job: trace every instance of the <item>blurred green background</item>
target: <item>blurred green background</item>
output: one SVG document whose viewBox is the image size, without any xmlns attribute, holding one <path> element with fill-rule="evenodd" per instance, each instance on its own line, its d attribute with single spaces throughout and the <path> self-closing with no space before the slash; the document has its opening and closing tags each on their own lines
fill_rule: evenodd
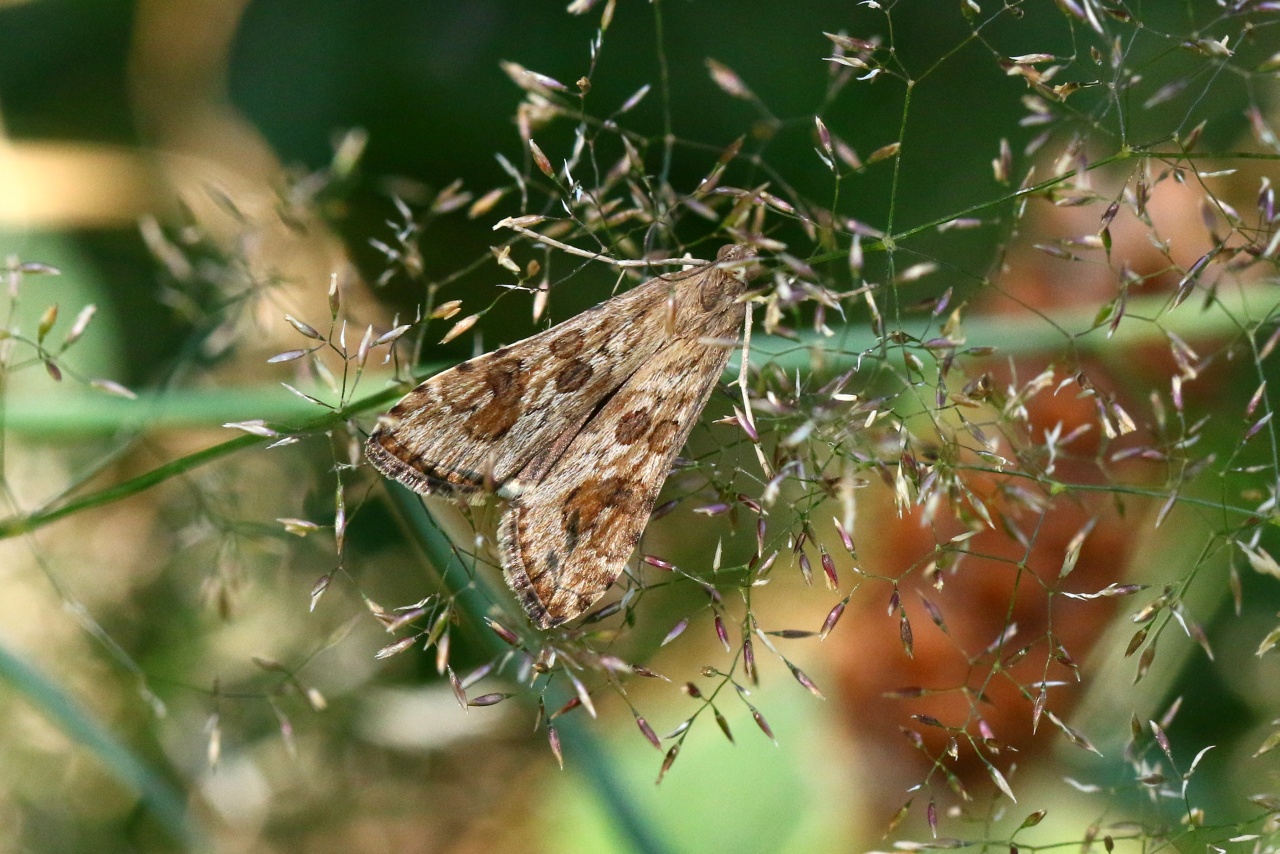
<svg viewBox="0 0 1280 854">
<path fill-rule="evenodd" d="M 884 277 L 924 259 L 941 263 L 945 274 L 911 290 L 901 304 L 956 290 L 955 304 L 979 305 L 970 344 L 1001 346 L 1027 335 L 1031 374 L 1066 349 L 1067 335 L 984 302 L 985 287 L 1011 268 L 1032 281 L 1025 248 L 1036 239 L 1097 232 L 1098 213 L 1067 222 L 1051 205 L 1014 227 L 1012 192 L 991 174 L 1003 138 L 1012 143 L 1014 187 L 1034 162 L 1041 180 L 1075 131 L 1096 157 L 1204 127 L 1202 151 L 1250 149 L 1248 109 L 1275 109 L 1275 74 L 1252 71 L 1280 47 L 1273 13 L 1259 15 L 1226 70 L 1178 44 L 1200 32 L 1239 35 L 1243 26 L 1207 2 L 1141 9 L 1146 35 L 1115 14 L 1105 20 L 1131 78 L 1119 88 L 1107 70 L 1109 42 L 1052 2 L 967 14 L 964 2 L 857 3 L 619 2 L 593 66 L 602 5 L 573 16 L 559 2 L 142 2 L 34 0 L 0 5 L 0 249 L 7 258 L 56 266 L 61 276 L 26 276 L 6 306 L 6 327 L 32 332 L 49 303 L 58 303 L 57 339 L 85 303 L 99 307 L 90 330 L 61 361 L 61 383 L 15 344 L 4 355 L 4 518 L 14 518 L 145 474 L 236 436 L 220 425 L 260 418 L 298 423 L 316 410 L 279 387 L 281 378 L 317 394 L 325 377 L 266 364 L 267 357 L 300 344 L 284 313 L 323 328 L 333 275 L 354 329 L 411 316 L 427 295 L 479 310 L 500 294 L 491 223 L 520 211 L 515 190 L 482 216 L 429 212 L 437 193 L 457 179 L 474 197 L 512 182 L 494 154 L 530 172 L 514 117 L 524 95 L 500 66 L 511 61 L 569 84 L 590 74 L 589 113 L 603 118 L 646 83 L 656 87 L 622 123 L 649 141 L 645 167 L 658 172 L 666 120 L 678 139 L 667 180 L 689 193 L 734 139 L 747 138 L 731 179 L 830 206 L 843 259 L 851 220 L 897 232 L 981 210 L 987 228 L 922 231 L 867 264 Z M 412 604 L 437 588 L 434 574 L 402 537 L 377 482 L 351 472 L 359 456 L 338 423 L 287 448 L 252 448 L 0 543 L 0 849 L 18 851 L 242 850 L 247 851 L 828 851 L 868 849 L 931 836 L 924 808 L 937 797 L 946 837 L 1030 846 L 1079 840 L 1094 822 L 1178 823 L 1178 798 L 1149 799 L 1135 768 L 1164 760 L 1147 735 L 1145 760 L 1125 753 L 1130 715 L 1158 719 L 1179 695 L 1186 698 L 1169 728 L 1180 770 L 1208 743 L 1203 799 L 1222 833 L 1273 831 L 1242 796 L 1279 788 L 1273 756 L 1249 760 L 1280 705 L 1275 661 L 1252 655 L 1279 603 L 1274 580 L 1243 568 L 1243 615 L 1231 609 L 1230 565 L 1211 501 L 1243 502 L 1247 488 L 1196 486 L 1211 508 L 1173 531 L 1150 524 L 1168 479 L 1134 501 L 1129 551 L 1100 577 L 1179 588 L 1219 654 L 1215 664 L 1174 627 L 1138 693 L 1124 651 L 1135 626 L 1109 610 L 1096 610 L 1084 686 L 1062 701 L 1104 756 L 1079 751 L 1045 723 L 1023 760 L 995 756 L 1020 798 L 1003 802 L 980 763 L 963 779 L 977 794 L 964 819 L 948 816 L 946 779 L 907 791 L 930 772 L 898 728 L 920 723 L 884 691 L 932 678 L 927 651 L 907 662 L 881 585 L 852 605 L 841 636 L 778 641 L 826 692 L 819 702 L 772 659 L 749 702 L 766 716 L 778 745 L 762 735 L 745 704 L 723 698 L 732 745 L 704 715 L 663 784 L 653 785 L 661 761 L 617 696 L 600 702 L 600 721 L 566 715 L 562 773 L 525 700 L 462 710 L 428 650 L 375 660 L 389 639 L 368 609 Z M 698 706 L 677 686 L 725 658 L 703 611 L 685 636 L 647 663 L 676 683 L 627 682 L 628 700 L 665 737 Z M 1065 130 L 1040 153 L 1025 150 L 1042 128 L 1026 120 L 1032 89 L 999 59 L 1034 52 L 1057 53 L 1065 80 L 1095 81 L 1062 108 Z M 909 91 L 892 75 L 834 90 L 826 31 L 879 39 L 917 82 Z M 1008 300 L 1088 320 L 1109 298 L 1058 272 Z M 835 200 L 830 173 L 815 154 L 814 114 L 862 156 L 897 141 L 901 157 L 848 173 Z M 786 580 L 769 592 L 777 628 L 817 628 L 836 598 Z M 1168 386 L 1167 368 L 1140 348 L 1105 355 L 1103 371 L 1135 400 Z M 369 239 L 391 243 L 396 197 L 421 214 L 421 275 L 395 269 Z M 353 517 L 339 577 L 312 613 L 306 607 L 316 578 L 336 570 L 332 529 L 336 471 Z M 1262 377 L 1245 367 L 1218 373 L 1203 409 L 1241 410 Z M 612 274 L 591 268 L 553 306 L 557 321 L 608 294 Z M 461 676 L 492 656 L 482 625 L 462 624 L 453 636 L 452 666 Z M 532 329 L 519 296 L 484 317 L 484 342 L 510 341 Z M 889 489 L 866 511 L 883 552 L 918 550 L 893 522 Z M 1234 417 L 1197 452 L 1255 462 Z M 560 119 L 534 134 L 557 165 L 573 146 L 573 122 Z M 759 101 L 729 97 L 706 71 L 709 57 L 733 69 Z M 772 232 L 803 259 L 828 248 L 788 221 Z M 679 602 L 621 650 L 645 655 L 676 619 Z M 1252 201 L 1258 175 L 1275 175 L 1274 152 L 1220 194 Z M 425 355 L 441 365 L 469 357 L 478 344 L 466 335 Z M 368 134 L 357 168 L 335 168 L 335 148 Z M 283 531 L 278 518 L 309 519 L 331 527 L 301 539 Z M 97 377 L 139 392 L 131 403 L 89 389 Z M 441 514 L 447 530 L 464 540 L 477 520 Z M 863 306 L 851 303 L 848 336 L 869 332 Z M 659 541 L 704 557 L 715 541 Z M 907 823 L 883 838 L 895 810 L 915 798 Z M 1265 339 L 1271 319 L 1256 308 L 1246 325 Z M 1197 347 L 1229 349 L 1193 321 Z M 1062 776 L 1097 781 L 1102 793 L 1064 786 Z M 1026 814 L 1048 807 L 1043 823 L 1018 831 Z M 842 259 L 826 281 L 848 286 Z M 918 634 L 930 624 L 909 595 Z"/>
</svg>

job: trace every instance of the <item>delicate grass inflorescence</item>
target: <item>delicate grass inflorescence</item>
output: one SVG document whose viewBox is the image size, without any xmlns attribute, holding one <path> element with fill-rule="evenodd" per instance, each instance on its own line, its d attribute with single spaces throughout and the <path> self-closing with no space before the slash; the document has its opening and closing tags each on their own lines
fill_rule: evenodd
<svg viewBox="0 0 1280 854">
<path fill-rule="evenodd" d="M 1275 208 L 1277 55 L 1264 46 L 1280 25 L 1280 7 L 1266 2 L 1188 4 L 1176 12 L 1094 0 L 952 4 L 937 32 L 917 21 L 918 3 L 867 4 L 833 22 L 817 13 L 801 55 L 822 73 L 779 72 L 711 44 L 694 70 L 671 54 L 664 4 L 650 5 L 654 68 L 637 85 L 604 61 L 640 24 L 609 1 L 569 7 L 597 21 L 573 83 L 510 61 L 501 67 L 519 90 L 515 144 L 494 141 L 501 183 L 473 188 L 460 179 L 437 191 L 394 180 L 384 229 L 359 237 L 374 252 L 363 279 L 344 267 L 319 287 L 263 272 L 254 216 L 230 196 L 214 200 L 238 225 L 231 240 L 198 221 L 145 222 L 142 233 L 162 269 L 162 299 L 189 322 L 189 341 L 165 383 L 234 385 L 233 359 L 246 351 L 301 404 L 217 420 L 242 436 L 198 449 L 171 448 L 158 464 L 31 505 L 10 499 L 0 535 L 29 535 L 38 562 L 47 550 L 35 534 L 163 488 L 186 487 L 165 520 L 179 531 L 169 559 L 207 567 L 196 586 L 228 626 L 240 619 L 273 561 L 308 574 L 311 586 L 281 585 L 325 627 L 242 670 L 164 688 L 207 713 L 207 763 L 222 762 L 231 708 L 298 752 L 295 718 L 353 690 L 312 666 L 354 630 L 388 669 L 421 655 L 451 699 L 472 718 L 509 712 L 540 731 L 557 765 L 580 763 L 592 729 L 619 718 L 667 786 L 703 738 L 788 744 L 792 704 L 820 705 L 875 761 L 862 801 L 899 847 L 1175 845 L 1265 851 L 1277 844 L 1276 697 L 1258 687 L 1275 668 L 1280 570 L 1273 533 L 1280 453 L 1270 402 L 1280 307 L 1280 219 Z M 11 260 L 2 375 L 43 365 L 52 382 L 89 382 L 61 357 L 93 329 L 87 307 L 60 337 L 56 305 L 32 321 L 16 313 L 41 265 Z M 367 139 L 352 131 L 328 167 L 285 184 L 272 216 L 301 233 L 333 222 Z M 680 270 L 726 243 L 761 269 L 697 303 L 715 267 Z M 152 697 L 153 673 L 85 612 L 84 625 Z M 422 492 L 481 499 L 459 507 L 423 500 L 378 477 L 361 452 L 370 433 L 375 465 Z M 1207 679 L 1256 718 L 1208 727 L 1216 694 L 1194 689 Z M 443 255 L 432 241 L 466 231 L 492 245 L 468 259 Z M 718 112 L 714 133 L 677 107 L 684 88 Z M 240 484 L 254 465 L 285 471 L 252 497 Z M 617 292 L 611 321 L 564 320 Z M 532 453 L 500 443 L 508 434 L 537 437 Z M 437 372 L 380 422 L 374 418 L 414 384 Z M 495 580 L 516 573 L 526 609 Z M 323 448 L 321 467 L 279 457 Z M 164 403 L 160 387 L 138 389 L 138 406 Z M 963 97 L 974 114 L 966 124 L 945 103 Z M 1206 777 L 1231 792 L 1211 799 L 1196 788 Z M 121 382 L 100 380 L 97 389 L 133 398 Z M 644 469 L 642 496 L 623 475 Z M 575 480 L 556 479 L 569 452 Z M 384 307 L 412 290 L 399 315 Z"/>
</svg>

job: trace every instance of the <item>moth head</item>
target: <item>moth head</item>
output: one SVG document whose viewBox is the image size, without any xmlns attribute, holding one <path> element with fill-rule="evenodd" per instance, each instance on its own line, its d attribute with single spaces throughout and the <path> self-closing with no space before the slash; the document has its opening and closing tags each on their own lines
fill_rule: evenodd
<svg viewBox="0 0 1280 854">
<path fill-rule="evenodd" d="M 716 266 L 740 281 L 746 281 L 754 275 L 756 271 L 755 260 L 758 256 L 754 247 L 744 244 L 728 244 L 719 249 L 716 256 Z"/>
</svg>

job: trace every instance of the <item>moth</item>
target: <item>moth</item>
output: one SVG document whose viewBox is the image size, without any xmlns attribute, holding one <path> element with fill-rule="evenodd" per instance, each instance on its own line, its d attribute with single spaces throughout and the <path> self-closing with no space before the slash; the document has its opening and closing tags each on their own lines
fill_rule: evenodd
<svg viewBox="0 0 1280 854">
<path fill-rule="evenodd" d="M 364 449 L 368 460 L 385 475 L 419 493 L 476 503 L 492 492 L 508 500 L 498 531 L 499 553 L 505 579 L 536 626 L 547 630 L 580 616 L 598 600 L 621 574 L 643 531 L 663 483 L 726 366 L 744 319 L 747 266 L 756 253 L 747 245 L 721 247 L 713 264 L 657 277 L 542 332 L 441 372 L 416 387 L 380 418 Z"/>
</svg>

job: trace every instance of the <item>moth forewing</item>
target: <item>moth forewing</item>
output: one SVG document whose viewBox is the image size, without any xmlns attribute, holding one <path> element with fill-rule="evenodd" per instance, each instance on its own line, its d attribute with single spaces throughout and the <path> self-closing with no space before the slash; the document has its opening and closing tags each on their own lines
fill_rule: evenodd
<svg viewBox="0 0 1280 854">
<path fill-rule="evenodd" d="M 366 444 L 366 456 L 383 473 L 417 492 L 467 500 L 480 500 L 486 491 L 499 490 L 537 454 L 563 435 L 577 430 L 602 398 L 612 393 L 658 346 L 646 341 L 644 316 L 651 312 L 643 292 L 648 283 L 541 333 L 460 364 L 421 383 L 383 416 Z M 636 320 L 607 334 L 601 318 L 606 307 Z"/>
<path fill-rule="evenodd" d="M 422 383 L 397 404 L 370 437 L 365 453 L 378 470 L 419 492 L 470 500 L 488 489 L 511 501 L 500 525 L 499 546 L 505 577 L 536 624 L 546 629 L 582 615 L 617 578 L 640 537 L 668 471 L 727 364 L 745 311 L 739 300 L 746 289 L 743 267 L 755 254 L 749 246 L 722 247 L 715 264 L 656 278 L 542 333 L 457 366 Z"/>
<path fill-rule="evenodd" d="M 701 278 L 687 280 L 687 286 L 673 291 L 676 320 L 664 346 L 591 417 L 544 476 L 514 499 L 502 520 L 499 541 L 505 576 L 531 617 L 541 628 L 550 628 L 581 615 L 598 600 L 621 573 L 644 528 L 673 461 L 689 435 L 729 359 L 745 309 L 736 300 L 746 290 L 742 278 L 720 269 L 705 269 Z"/>
<path fill-rule="evenodd" d="M 641 535 L 675 456 L 683 445 L 727 363 L 730 350 L 680 340 L 663 349 L 639 371 L 583 427 L 547 475 L 514 498 L 501 522 L 499 544 L 505 576 L 533 619 L 541 628 L 549 628 L 579 616 L 600 598 L 621 573 Z"/>
</svg>

